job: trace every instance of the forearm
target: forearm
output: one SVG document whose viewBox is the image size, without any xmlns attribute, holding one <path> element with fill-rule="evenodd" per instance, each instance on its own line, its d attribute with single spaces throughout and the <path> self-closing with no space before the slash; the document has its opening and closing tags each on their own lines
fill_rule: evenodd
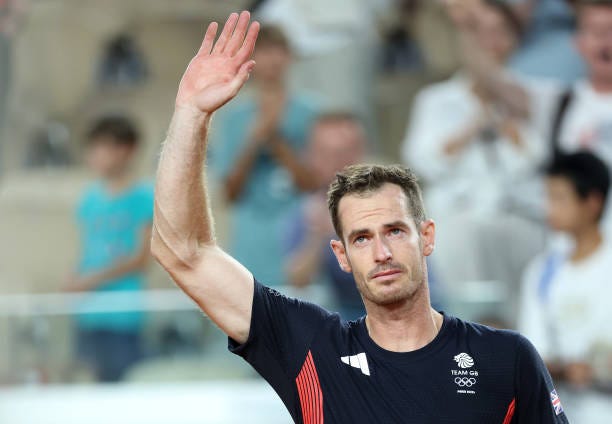
<svg viewBox="0 0 612 424">
<path fill-rule="evenodd" d="M 483 126 L 480 122 L 475 121 L 470 123 L 462 130 L 446 139 L 443 145 L 442 151 L 444 155 L 450 157 L 455 156 L 463 152 L 474 140 L 479 134 Z"/>
<path fill-rule="evenodd" d="M 215 242 L 213 223 L 208 200 L 204 175 L 208 128 L 210 124 L 211 115 L 202 113 L 189 108 L 177 108 L 171 122 L 168 134 L 160 157 L 155 194 L 155 205 L 152 243 L 154 248 L 161 243 L 179 263 L 189 266 L 190 262 L 196 257 L 202 247 Z"/>
<path fill-rule="evenodd" d="M 245 150 L 241 154 L 239 158 L 234 165 L 232 170 L 224 182 L 224 190 L 226 199 L 230 202 L 234 202 L 239 198 L 242 193 L 255 162 L 260 148 L 255 139 L 252 139 L 248 144 Z"/>
<path fill-rule="evenodd" d="M 322 253 L 321 249 L 322 243 L 319 241 L 309 240 L 294 254 L 288 259 L 288 265 L 286 270 L 288 279 L 291 285 L 298 287 L 304 287 L 311 283 L 317 272 L 320 267 L 321 257 Z"/>
<path fill-rule="evenodd" d="M 270 148 L 272 153 L 276 159 L 290 174 L 296 187 L 302 191 L 309 191 L 317 189 L 319 185 L 316 176 L 313 176 L 308 167 L 303 164 L 284 140 L 279 139 L 273 141 Z"/>
<path fill-rule="evenodd" d="M 496 63 L 484 50 L 474 47 L 479 45 L 469 30 L 460 30 L 460 40 L 464 66 L 480 87 L 482 87 L 493 100 L 507 108 L 512 115 L 521 118 L 525 118 L 529 117 L 530 112 L 528 95 L 525 89 L 519 84 L 508 77 L 505 72 L 503 67 Z"/>
<path fill-rule="evenodd" d="M 107 282 L 112 281 L 129 274 L 144 271 L 148 263 L 148 258 L 139 257 L 135 257 L 120 262 L 111 267 L 90 275 L 84 276 L 84 280 L 87 287 L 82 287 L 83 290 L 93 290 Z"/>
</svg>

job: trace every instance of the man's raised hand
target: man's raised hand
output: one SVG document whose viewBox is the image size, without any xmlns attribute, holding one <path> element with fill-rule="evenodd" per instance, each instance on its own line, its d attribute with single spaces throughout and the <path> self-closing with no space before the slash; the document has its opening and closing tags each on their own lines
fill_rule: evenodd
<svg viewBox="0 0 612 424">
<path fill-rule="evenodd" d="M 259 23 L 255 21 L 249 25 L 250 21 L 250 13 L 245 11 L 240 14 L 232 13 L 229 17 L 219 37 L 215 42 L 218 26 L 216 22 L 211 23 L 208 27 L 202 44 L 196 56 L 192 59 L 185 72 L 180 83 L 176 100 L 176 107 L 194 107 L 205 113 L 211 113 L 218 109 L 234 97 L 247 80 L 255 64 L 250 58 L 253 52 L 259 29 Z"/>
</svg>

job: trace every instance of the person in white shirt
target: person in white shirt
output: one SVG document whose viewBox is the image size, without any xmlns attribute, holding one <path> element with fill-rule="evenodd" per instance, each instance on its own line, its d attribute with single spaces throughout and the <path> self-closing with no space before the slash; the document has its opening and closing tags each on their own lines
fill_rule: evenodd
<svg viewBox="0 0 612 424">
<path fill-rule="evenodd" d="M 534 105 L 541 104 L 541 109 L 550 109 L 546 112 L 551 118 L 543 130 L 553 147 L 553 151 L 571 152 L 583 149 L 593 151 L 605 161 L 608 167 L 612 167 L 612 0 L 575 0 L 578 27 L 575 37 L 576 45 L 588 68 L 588 78 L 577 81 L 570 89 L 560 88 L 533 90 Z M 612 236 L 612 208 L 608 207 L 603 221 L 604 231 L 608 237 Z M 558 100 L 550 102 L 551 97 Z"/>
<path fill-rule="evenodd" d="M 612 332 L 608 324 L 612 321 L 612 309 L 609 302 L 612 297 L 612 245 L 604 239 L 600 226 L 610 184 L 610 173 L 604 162 L 589 152 L 582 151 L 570 154 L 559 154 L 546 170 L 547 202 L 547 219 L 552 230 L 567 234 L 573 242 L 570 248 L 551 248 L 533 260 L 524 273 L 521 294 L 521 304 L 518 325 L 519 331 L 530 339 L 545 361 L 554 379 L 558 382 L 564 382 L 575 391 L 591 393 L 590 401 L 598 389 L 609 390 L 612 386 Z M 592 404 L 587 407 L 578 402 L 575 411 L 593 409 Z M 581 422 L 604 422 L 585 418 L 581 416 Z"/>
<path fill-rule="evenodd" d="M 442 282 L 456 288 L 458 283 L 471 280 L 497 280 L 511 287 L 517 285 L 522 270 L 530 258 L 542 248 L 543 241 L 533 235 L 541 233 L 541 229 L 523 215 L 534 213 L 524 200 L 534 188 L 528 176 L 535 173 L 535 167 L 542 161 L 547 145 L 527 121 L 512 113 L 491 97 L 487 87 L 479 82 L 468 68 L 448 80 L 428 87 L 419 93 L 415 101 L 408 131 L 402 149 L 403 160 L 414 168 L 426 184 L 425 194 L 430 213 L 443 230 L 432 263 Z M 519 21 L 508 6 L 499 1 L 482 1 L 473 14 L 474 20 L 471 24 L 461 23 L 459 27 L 469 27 L 473 35 L 471 49 L 482 50 L 501 69 L 516 47 L 520 33 Z M 456 20 L 465 18 L 450 14 Z"/>
</svg>

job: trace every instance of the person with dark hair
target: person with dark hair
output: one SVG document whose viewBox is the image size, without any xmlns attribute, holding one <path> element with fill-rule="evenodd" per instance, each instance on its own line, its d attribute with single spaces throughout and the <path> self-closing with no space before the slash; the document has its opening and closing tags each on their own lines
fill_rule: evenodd
<svg viewBox="0 0 612 424">
<path fill-rule="evenodd" d="M 612 247 L 602 233 L 600 226 L 605 209 L 610 185 L 610 174 L 605 162 L 586 150 L 570 154 L 559 154 L 546 169 L 548 204 L 548 223 L 552 230 L 567 234 L 573 243 L 569 249 L 554 248 L 534 260 L 527 269 L 524 276 L 519 328 L 534 344 L 547 363 L 553 377 L 574 387 L 594 389 L 608 387 L 612 384 L 612 333 L 609 327 L 612 317 L 609 299 L 612 294 L 610 283 L 612 274 Z M 578 422 L 596 423 L 601 421 L 576 416 Z M 609 418 L 609 413 L 601 417 Z"/>
<path fill-rule="evenodd" d="M 160 160 L 156 187 L 152 253 L 175 281 L 229 337 L 229 349 L 249 362 L 275 389 L 296 423 L 529 423 L 568 423 L 560 401 L 541 359 L 527 339 L 511 331 L 495 330 L 438 312 L 430 306 L 426 258 L 434 252 L 436 225 L 426 214 L 417 180 L 411 171 L 401 166 L 356 165 L 345 168 L 333 181 L 328 192 L 328 206 L 338 238 L 330 243 L 342 270 L 353 275 L 364 302 L 366 316 L 348 322 L 314 304 L 287 297 L 259 282 L 246 267 L 219 248 L 216 242 L 203 171 L 206 160 L 207 137 L 213 113 L 233 98 L 244 84 L 256 64 L 250 57 L 258 34 L 258 22 L 249 25 L 250 13 L 232 14 L 216 42 L 217 23 L 209 25 L 200 50 L 188 66 L 179 86 L 174 114 Z"/>
<path fill-rule="evenodd" d="M 279 287 L 285 284 L 282 262 L 274 259 L 282 255 L 282 227 L 287 211 L 296 205 L 302 193 L 315 188 L 310 172 L 303 162 L 303 155 L 307 147 L 310 127 L 317 114 L 317 102 L 307 95 L 290 91 L 287 79 L 292 59 L 291 45 L 282 30 L 275 26 L 262 26 L 254 58 L 259 65 L 254 74 L 253 91 L 220 114 L 214 136 L 211 166 L 214 175 L 220 180 L 223 192 L 230 207 L 231 217 L 229 221 L 231 232 L 227 248 L 235 257 L 266 279 L 271 285 Z"/>
<path fill-rule="evenodd" d="M 137 292 L 145 287 L 145 272 L 150 256 L 150 243 L 153 208 L 153 190 L 150 183 L 136 181 L 130 169 L 140 141 L 139 132 L 130 120 L 122 116 L 108 116 L 100 119 L 93 124 L 87 134 L 87 164 L 97 179 L 83 193 L 77 211 L 77 217 L 81 243 L 79 266 L 67 285 L 69 291 L 96 294 L 103 292 Z M 82 313 L 77 316 L 76 323 L 77 355 L 84 364 L 91 367 L 97 379 L 105 382 L 118 381 L 128 368 L 141 358 L 140 338 L 144 317 L 140 311 L 119 313 Z M 83 310 L 104 309 L 110 306 L 101 304 L 96 296 L 86 296 L 81 305 Z"/>
</svg>

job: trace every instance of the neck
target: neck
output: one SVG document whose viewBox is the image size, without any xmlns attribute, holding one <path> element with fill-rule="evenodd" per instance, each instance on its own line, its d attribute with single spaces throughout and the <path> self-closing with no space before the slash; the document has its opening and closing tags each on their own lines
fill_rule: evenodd
<svg viewBox="0 0 612 424">
<path fill-rule="evenodd" d="M 580 230 L 580 231 L 574 234 L 575 246 L 571 256 L 571 262 L 579 262 L 589 257 L 601 246 L 603 239 L 601 232 L 597 226 L 591 226 Z"/>
<path fill-rule="evenodd" d="M 256 82 L 256 84 L 259 90 L 266 92 L 285 92 L 285 84 L 283 79 L 265 80 L 261 79 Z"/>
<path fill-rule="evenodd" d="M 106 178 L 105 182 L 108 189 L 111 193 L 115 194 L 120 192 L 129 186 L 131 182 L 131 176 L 129 172 L 125 171 L 111 176 Z"/>
<path fill-rule="evenodd" d="M 428 285 L 424 283 L 421 290 L 402 304 L 390 306 L 367 305 L 366 327 L 372 340 L 383 349 L 395 352 L 407 352 L 419 349 L 430 343 L 437 335 L 441 327 L 443 319 L 442 315 L 430 307 Z"/>
<path fill-rule="evenodd" d="M 594 91 L 601 94 L 607 94 L 612 93 L 612 79 L 608 77 L 604 78 L 598 78 L 591 76 L 590 83 Z"/>
</svg>

